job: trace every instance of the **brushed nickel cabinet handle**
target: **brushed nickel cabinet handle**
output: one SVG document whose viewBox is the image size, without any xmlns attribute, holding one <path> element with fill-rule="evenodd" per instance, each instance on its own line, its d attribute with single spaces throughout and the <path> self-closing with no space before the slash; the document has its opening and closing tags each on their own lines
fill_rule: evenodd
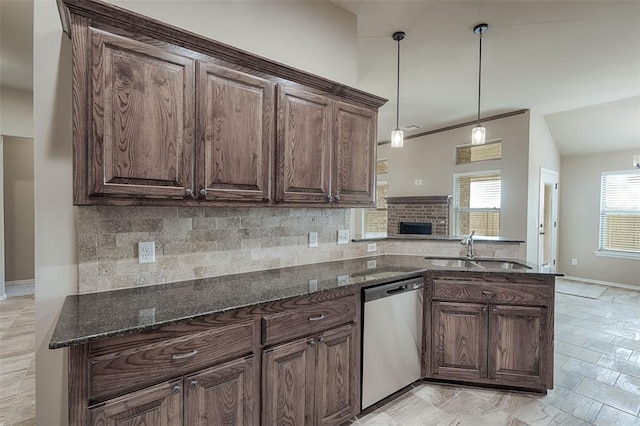
<svg viewBox="0 0 640 426">
<path fill-rule="evenodd" d="M 320 316 L 313 317 L 309 317 L 308 320 L 311 321 L 317 321 L 321 320 L 325 318 L 325 315 L 323 314 L 318 315 Z"/>
<path fill-rule="evenodd" d="M 182 387 L 177 385 L 172 388 L 172 392 L 173 394 L 177 394 L 181 391 Z"/>
<path fill-rule="evenodd" d="M 498 312 L 497 308 L 495 308 L 491 311 L 494 313 L 497 313 Z"/>
<path fill-rule="evenodd" d="M 339 194 L 336 194 L 335 199 L 336 201 L 340 201 L 341 198 Z"/>
<path fill-rule="evenodd" d="M 177 360 L 189 358 L 194 356 L 199 352 L 195 349 L 191 351 L 192 352 L 181 354 L 176 354 L 172 355 L 172 359 L 175 360 Z"/>
<path fill-rule="evenodd" d="M 483 313 L 486 313 L 487 312 L 487 308 L 485 307 L 483 307 L 482 310 Z"/>
<path fill-rule="evenodd" d="M 207 194 L 207 190 L 204 188 L 202 188 L 199 193 L 200 193 L 201 196 L 206 196 Z"/>
<path fill-rule="evenodd" d="M 190 197 L 195 198 L 193 192 L 194 191 L 190 188 L 188 188 L 185 190 L 185 194 Z"/>
<path fill-rule="evenodd" d="M 331 201 L 332 203 L 334 199 L 333 196 L 329 195 L 327 197 L 327 201 L 331 203 Z"/>
<path fill-rule="evenodd" d="M 315 340 L 312 340 L 308 342 L 308 345 L 312 346 L 312 347 L 316 345 L 316 344 Z"/>
<path fill-rule="evenodd" d="M 192 380 L 190 383 L 190 388 L 192 389 L 196 388 L 198 384 L 197 380 Z"/>
</svg>

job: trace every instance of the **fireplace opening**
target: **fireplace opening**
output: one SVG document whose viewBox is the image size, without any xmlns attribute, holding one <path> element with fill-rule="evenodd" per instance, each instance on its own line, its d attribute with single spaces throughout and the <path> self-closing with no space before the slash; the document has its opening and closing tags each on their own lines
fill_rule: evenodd
<svg viewBox="0 0 640 426">
<path fill-rule="evenodd" d="M 399 227 L 399 234 L 410 234 L 431 235 L 432 233 L 432 223 L 410 222 L 400 222 Z"/>
</svg>

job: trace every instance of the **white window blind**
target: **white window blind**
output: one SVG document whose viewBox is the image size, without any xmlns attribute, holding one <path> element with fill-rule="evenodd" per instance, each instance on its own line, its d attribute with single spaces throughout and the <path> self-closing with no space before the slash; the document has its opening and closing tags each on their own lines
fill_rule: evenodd
<svg viewBox="0 0 640 426">
<path fill-rule="evenodd" d="M 640 254 L 640 169 L 620 172 L 601 172 L 601 196 L 600 217 L 599 250 Z"/>
<path fill-rule="evenodd" d="M 455 234 L 462 235 L 467 234 L 474 230 L 478 236 L 499 236 L 499 230 L 501 199 L 501 176 L 500 171 L 491 171 L 469 174 L 454 174 L 454 210 Z"/>
</svg>

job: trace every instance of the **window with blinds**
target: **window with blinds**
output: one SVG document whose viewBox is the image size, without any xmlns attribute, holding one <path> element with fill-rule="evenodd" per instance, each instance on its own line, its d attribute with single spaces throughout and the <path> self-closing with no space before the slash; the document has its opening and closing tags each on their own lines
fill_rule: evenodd
<svg viewBox="0 0 640 426">
<path fill-rule="evenodd" d="M 466 235 L 475 230 L 477 236 L 499 236 L 501 197 L 501 171 L 490 171 L 454 175 L 454 227 L 456 235 Z"/>
<path fill-rule="evenodd" d="M 601 172 L 601 195 L 600 218 L 599 251 L 640 255 L 640 170 L 616 172 Z"/>
</svg>

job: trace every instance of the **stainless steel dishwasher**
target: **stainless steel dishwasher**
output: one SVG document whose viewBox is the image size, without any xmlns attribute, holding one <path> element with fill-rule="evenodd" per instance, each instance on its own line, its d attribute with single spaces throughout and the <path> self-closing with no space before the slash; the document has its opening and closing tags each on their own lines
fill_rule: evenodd
<svg viewBox="0 0 640 426">
<path fill-rule="evenodd" d="M 364 289 L 362 360 L 362 410 L 421 378 L 421 360 L 423 301 L 423 277 L 389 283 Z"/>
</svg>

